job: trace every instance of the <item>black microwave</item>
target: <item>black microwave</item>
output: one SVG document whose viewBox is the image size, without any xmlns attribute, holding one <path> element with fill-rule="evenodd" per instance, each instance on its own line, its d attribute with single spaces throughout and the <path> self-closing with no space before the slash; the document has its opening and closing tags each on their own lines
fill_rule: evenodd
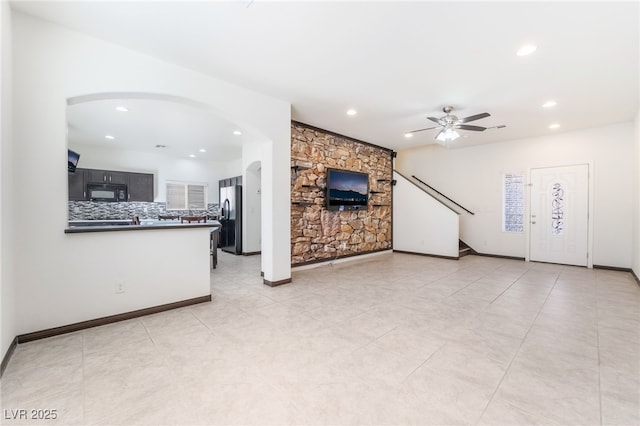
<svg viewBox="0 0 640 426">
<path fill-rule="evenodd" d="M 128 201 L 128 196 L 127 185 L 121 184 L 105 184 L 89 183 L 87 186 L 87 198 L 92 201 L 121 202 Z"/>
</svg>

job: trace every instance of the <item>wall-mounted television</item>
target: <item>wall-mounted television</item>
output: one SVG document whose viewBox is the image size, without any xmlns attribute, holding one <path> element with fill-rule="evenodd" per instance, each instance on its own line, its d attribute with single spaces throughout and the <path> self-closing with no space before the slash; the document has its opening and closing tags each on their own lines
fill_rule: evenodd
<svg viewBox="0 0 640 426">
<path fill-rule="evenodd" d="M 369 184 L 369 179 L 368 174 L 364 173 L 328 168 L 327 172 L 326 185 L 327 183 L 326 196 L 326 206 L 328 210 L 348 211 L 357 210 L 367 210 L 368 206 Z"/>
<path fill-rule="evenodd" d="M 76 170 L 76 169 L 80 156 L 81 155 L 69 149 L 68 150 L 68 172 L 73 174 Z"/>
</svg>

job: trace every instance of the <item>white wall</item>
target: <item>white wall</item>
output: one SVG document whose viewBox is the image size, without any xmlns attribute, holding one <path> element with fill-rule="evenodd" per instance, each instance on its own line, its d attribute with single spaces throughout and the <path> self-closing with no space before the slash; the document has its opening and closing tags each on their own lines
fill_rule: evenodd
<svg viewBox="0 0 640 426">
<path fill-rule="evenodd" d="M 634 192 L 635 196 L 634 215 L 633 250 L 633 259 L 632 268 L 635 274 L 635 276 L 640 278 L 640 109 L 636 115 L 634 123 L 635 127 L 635 154 L 634 158 L 635 168 L 635 176 L 634 180 L 635 184 Z"/>
<path fill-rule="evenodd" d="M 194 159 L 178 158 L 156 153 L 141 152 L 125 150 L 117 150 L 88 145 L 75 146 L 70 145 L 71 149 L 81 154 L 78 166 L 84 168 L 114 170 L 131 172 L 154 173 L 154 202 L 166 202 L 166 181 L 175 181 L 208 184 L 208 203 L 219 203 L 218 180 L 241 174 L 241 169 L 237 168 L 237 161 L 205 161 Z"/>
<path fill-rule="evenodd" d="M 232 178 L 233 177 L 240 176 L 243 174 L 244 166 L 243 168 L 244 161 L 243 157 L 231 160 L 225 160 L 227 167 L 227 173 L 222 179 Z"/>
<path fill-rule="evenodd" d="M 264 274 L 264 280 L 273 283 L 282 283 L 291 281 L 291 250 L 290 239 L 291 231 L 290 192 L 291 166 L 290 162 L 291 154 L 290 140 L 291 136 L 289 127 L 287 142 L 282 139 L 264 144 L 262 147 L 263 157 L 261 174 L 262 190 L 261 194 L 262 210 L 262 221 L 261 232 L 262 236 L 261 253 L 262 270 Z M 280 275 L 270 275 L 269 270 L 271 264 L 276 264 L 281 270 L 288 270 L 288 276 Z M 287 219 L 287 224 L 281 223 L 282 219 Z M 278 226 L 274 228 L 272 224 L 277 222 Z M 286 157 L 287 165 L 282 163 Z M 287 189 L 284 188 L 286 182 Z"/>
<path fill-rule="evenodd" d="M 261 197 L 261 162 L 252 162 L 245 170 L 244 178 L 243 199 L 244 210 L 243 221 L 243 253 L 253 253 L 260 252 L 261 248 L 261 212 L 262 208 Z"/>
<path fill-rule="evenodd" d="M 17 333 L 17 325 L 15 319 L 15 307 L 16 303 L 14 274 L 13 269 L 13 230 L 12 223 L 13 217 L 12 204 L 14 184 L 12 185 L 12 80 L 11 10 L 8 3 L 3 0 L 0 4 L 0 104 L 0 261 L 0 361 L 4 357 L 13 339 Z"/>
<path fill-rule="evenodd" d="M 262 167 L 264 154 L 263 149 L 263 145 L 258 143 L 247 143 L 243 145 L 242 163 L 244 188 L 243 189 L 243 204 L 244 208 L 243 223 L 243 251 L 247 253 L 261 251 L 262 233 L 263 221 L 265 218 L 263 211 L 264 207 L 262 201 L 263 196 L 262 192 Z M 264 263 L 264 257 L 260 260 Z"/>
<path fill-rule="evenodd" d="M 525 234 L 502 233 L 502 177 L 505 172 L 524 172 L 528 176 L 530 168 L 583 163 L 594 164 L 592 178 L 594 198 L 593 203 L 593 265 L 631 268 L 634 183 L 633 179 L 634 133 L 633 123 L 628 122 L 581 131 L 554 134 L 549 136 L 497 143 L 458 149 L 448 149 L 435 145 L 399 151 L 396 166 L 398 171 L 408 176 L 414 174 L 465 207 L 477 214 L 461 216 L 461 238 L 478 252 L 499 255 L 525 257 L 526 251 Z"/>
<path fill-rule="evenodd" d="M 243 223 L 243 253 L 249 253 L 261 252 L 261 179 L 260 163 L 253 163 L 250 167 L 245 170 L 243 190 L 244 208 Z"/>
<path fill-rule="evenodd" d="M 209 227 L 198 228 L 86 233 L 65 235 L 64 244 L 58 247 L 67 255 L 56 259 L 61 262 L 57 267 L 66 275 L 61 279 L 49 278 L 47 285 L 39 285 L 40 294 L 34 295 L 29 292 L 19 292 L 20 298 L 28 298 L 28 303 L 21 303 L 21 308 L 30 312 L 30 315 L 19 315 L 19 334 L 48 328 L 54 325 L 64 325 L 136 310 L 209 295 L 210 291 L 210 275 L 209 250 L 210 238 Z M 125 293 L 115 293 L 116 285 L 124 283 Z M 40 274 L 24 274 L 29 280 L 40 279 Z M 29 266 L 38 268 L 43 262 L 31 261 Z M 34 256 L 44 256 L 43 250 L 39 250 Z M 65 312 L 59 309 L 65 305 Z"/>
<path fill-rule="evenodd" d="M 13 100 L 13 155 L 7 160 L 29 166 L 14 169 L 12 180 L 20 183 L 20 190 L 12 194 L 10 201 L 19 211 L 12 224 L 21 234 L 12 248 L 15 258 L 15 280 L 21 284 L 17 291 L 17 333 L 23 333 L 97 317 L 94 307 L 99 299 L 91 292 L 77 292 L 94 280 L 97 271 L 70 272 L 69 265 L 92 261 L 95 255 L 86 249 L 87 240 L 102 239 L 95 234 L 83 236 L 64 234 L 68 208 L 66 199 L 67 173 L 63 166 L 66 161 L 66 99 L 89 94 L 127 92 L 159 94 L 183 98 L 210 106 L 212 111 L 241 127 L 262 135 L 269 154 L 265 156 L 263 170 L 270 178 L 263 180 L 263 199 L 269 211 L 268 228 L 263 234 L 263 251 L 271 252 L 264 263 L 265 280 L 276 281 L 290 279 L 289 244 L 290 104 L 224 82 L 66 29 L 23 14 L 13 12 Z M 115 260 L 129 255 L 134 258 L 145 254 L 144 246 L 123 242 L 112 246 L 111 254 Z M 129 310 L 131 293 L 103 303 L 101 314 L 114 314 Z M 164 270 L 169 276 L 174 265 L 157 260 L 153 266 L 160 274 Z M 143 278 L 149 265 L 143 264 L 129 274 Z M 156 291 L 156 284 L 150 280 L 144 283 L 147 294 Z M 135 235 L 151 244 L 152 236 L 142 237 L 144 230 Z M 169 238 L 162 246 L 181 246 Z M 194 274 L 193 280 L 203 280 Z M 181 297 L 176 289 L 175 298 Z"/>
<path fill-rule="evenodd" d="M 459 257 L 459 215 L 419 188 L 399 174 L 394 172 L 394 178 L 397 182 L 393 189 L 393 249 L 403 251 L 440 256 Z"/>
</svg>

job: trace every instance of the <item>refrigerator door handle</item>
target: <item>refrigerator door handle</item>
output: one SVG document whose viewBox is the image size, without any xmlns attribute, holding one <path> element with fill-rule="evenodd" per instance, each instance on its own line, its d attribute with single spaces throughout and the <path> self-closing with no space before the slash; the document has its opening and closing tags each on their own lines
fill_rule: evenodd
<svg viewBox="0 0 640 426">
<path fill-rule="evenodd" d="M 230 203 L 228 199 L 225 199 L 224 203 L 223 204 L 223 210 L 222 214 L 224 219 L 228 221 L 229 217 Z"/>
</svg>

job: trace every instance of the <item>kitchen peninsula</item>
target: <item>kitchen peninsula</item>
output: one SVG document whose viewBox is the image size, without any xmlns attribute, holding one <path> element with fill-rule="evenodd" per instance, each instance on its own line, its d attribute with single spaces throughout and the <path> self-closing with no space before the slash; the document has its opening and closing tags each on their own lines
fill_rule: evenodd
<svg viewBox="0 0 640 426">
<path fill-rule="evenodd" d="M 59 235 L 68 255 L 62 267 L 71 279 L 80 276 L 87 278 L 74 284 L 74 291 L 87 307 L 81 311 L 60 321 L 57 327 L 40 331 L 24 337 L 26 341 L 137 317 L 170 309 L 211 301 L 211 250 L 212 232 L 221 224 L 217 221 L 209 220 L 199 223 L 183 223 L 179 220 L 165 221 L 154 219 L 140 219 L 139 225 L 127 220 L 104 219 L 96 226 L 81 226 L 83 221 L 73 220 L 66 223 L 67 227 Z M 72 307 L 74 302 L 70 299 L 69 303 Z"/>
<path fill-rule="evenodd" d="M 74 300 L 65 301 L 73 315 L 62 315 L 54 329 L 38 331 L 37 336 L 44 337 L 150 314 L 170 309 L 211 301 L 211 270 L 216 267 L 217 235 L 221 223 L 213 219 L 218 217 L 218 204 L 206 202 L 207 196 L 202 197 L 203 204 L 197 208 L 185 201 L 183 210 L 168 208 L 164 194 L 157 195 L 154 174 L 119 170 L 119 166 L 94 169 L 76 169 L 75 173 L 69 172 L 68 213 L 62 233 L 58 231 L 59 245 L 68 253 L 62 266 L 66 272 L 77 299 L 83 301 L 83 306 L 76 308 Z M 86 165 L 99 156 L 84 146 L 81 151 Z M 159 182 L 163 190 L 167 183 L 163 180 Z M 145 165 L 145 170 L 152 170 L 153 166 Z"/>
</svg>

